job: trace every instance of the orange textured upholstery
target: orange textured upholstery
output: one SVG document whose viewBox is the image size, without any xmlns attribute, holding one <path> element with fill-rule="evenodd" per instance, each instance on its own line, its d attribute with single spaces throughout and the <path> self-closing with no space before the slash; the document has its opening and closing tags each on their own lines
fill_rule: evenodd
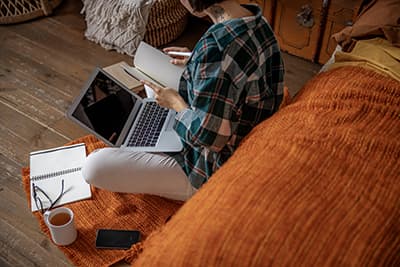
<svg viewBox="0 0 400 267">
<path fill-rule="evenodd" d="M 181 208 L 161 230 L 151 234 L 143 244 L 143 251 L 133 265 L 138 266 L 365 266 L 400 266 L 400 83 L 373 71 L 356 67 L 344 67 L 320 74 L 310 81 L 292 103 L 254 129 L 231 158 L 191 200 L 184 204 Z"/>
</svg>

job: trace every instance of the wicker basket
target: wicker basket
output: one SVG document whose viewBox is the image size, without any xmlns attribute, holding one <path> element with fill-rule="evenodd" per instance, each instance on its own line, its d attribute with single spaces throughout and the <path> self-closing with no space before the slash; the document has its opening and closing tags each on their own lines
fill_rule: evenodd
<svg viewBox="0 0 400 267">
<path fill-rule="evenodd" d="M 9 24 L 22 22 L 36 18 L 49 15 L 52 13 L 53 9 L 57 7 L 63 0 L 0 0 L 0 24 Z"/>
<path fill-rule="evenodd" d="M 146 28 L 146 33 L 144 39 L 144 41 L 152 45 L 153 46 L 158 47 L 168 43 L 174 40 L 179 37 L 186 27 L 188 19 L 188 12 L 185 7 L 181 4 L 179 0 L 157 0 L 154 4 L 151 9 Z"/>
</svg>

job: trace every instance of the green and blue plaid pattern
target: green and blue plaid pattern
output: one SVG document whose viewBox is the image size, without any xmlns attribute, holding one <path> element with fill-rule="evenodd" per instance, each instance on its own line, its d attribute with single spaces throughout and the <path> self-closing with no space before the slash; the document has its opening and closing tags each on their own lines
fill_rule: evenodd
<svg viewBox="0 0 400 267">
<path fill-rule="evenodd" d="M 241 141 L 258 123 L 271 116 L 278 108 L 283 96 L 283 89 L 284 67 L 279 47 L 270 26 L 262 16 L 261 11 L 257 6 L 245 5 L 249 10 L 253 12 L 254 16 L 231 20 L 211 26 L 195 46 L 194 50 L 180 81 L 179 92 L 188 104 L 189 108 L 177 113 L 174 127 L 183 142 L 184 150 L 178 154 L 173 155 L 182 167 L 194 187 L 198 188 L 230 157 Z"/>
</svg>

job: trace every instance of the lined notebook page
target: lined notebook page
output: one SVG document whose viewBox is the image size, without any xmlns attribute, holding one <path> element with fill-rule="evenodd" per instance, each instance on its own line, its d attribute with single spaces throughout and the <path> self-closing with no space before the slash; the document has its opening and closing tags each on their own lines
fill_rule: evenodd
<svg viewBox="0 0 400 267">
<path fill-rule="evenodd" d="M 44 191 L 52 201 L 56 200 L 61 191 L 62 185 L 62 178 L 64 181 L 64 194 L 54 207 L 80 200 L 90 198 L 91 194 L 90 185 L 83 179 L 81 171 L 86 156 L 85 143 L 55 148 L 51 149 L 32 152 L 30 154 L 30 179 L 31 201 L 31 210 L 34 211 L 38 210 L 35 204 L 34 194 L 32 190 L 34 184 Z M 38 195 L 42 201 L 44 208 L 49 207 L 50 203 L 40 192 Z"/>
</svg>

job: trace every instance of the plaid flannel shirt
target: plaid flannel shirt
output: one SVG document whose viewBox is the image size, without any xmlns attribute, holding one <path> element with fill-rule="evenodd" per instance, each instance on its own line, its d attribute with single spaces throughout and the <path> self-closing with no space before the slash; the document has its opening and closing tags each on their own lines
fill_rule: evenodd
<svg viewBox="0 0 400 267">
<path fill-rule="evenodd" d="M 230 157 L 245 135 L 249 133 L 254 126 L 274 113 L 282 100 L 284 68 L 279 47 L 271 29 L 257 6 L 245 5 L 249 10 L 253 12 L 254 16 L 230 20 L 225 22 L 212 25 L 195 46 L 185 70 L 182 75 L 179 87 L 179 93 L 190 106 L 176 115 L 174 128 L 182 140 L 184 148 L 180 153 L 173 155 L 188 176 L 192 185 L 198 188 Z"/>
</svg>

